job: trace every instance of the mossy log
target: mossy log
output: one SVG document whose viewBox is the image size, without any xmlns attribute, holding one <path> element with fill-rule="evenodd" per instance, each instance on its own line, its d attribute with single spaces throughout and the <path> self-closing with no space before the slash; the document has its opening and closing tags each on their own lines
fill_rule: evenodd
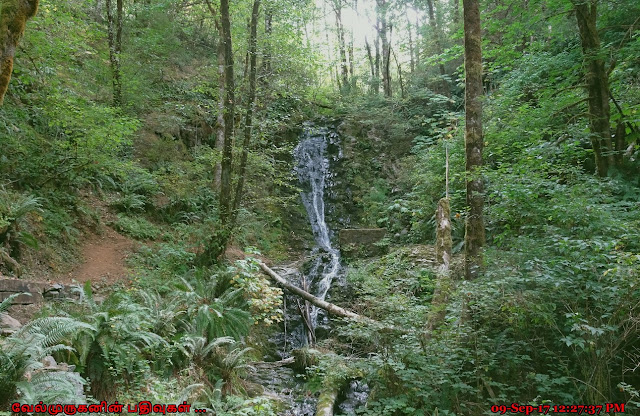
<svg viewBox="0 0 640 416">
<path fill-rule="evenodd" d="M 339 392 L 341 386 L 331 386 L 324 389 L 319 396 L 317 408 L 315 416 L 333 416 L 334 414 L 333 409 L 335 405 Z"/>
<path fill-rule="evenodd" d="M 26 21 L 35 15 L 37 11 L 39 0 L 0 0 L 0 104 L 1 106 L 11 78 L 16 50 L 25 30 Z"/>
<path fill-rule="evenodd" d="M 323 300 L 293 285 L 288 282 L 265 264 L 261 262 L 259 265 L 262 270 L 278 285 L 292 293 L 306 300 L 315 306 L 325 310 L 331 314 L 338 316 L 347 318 L 366 323 L 377 323 L 374 320 L 360 315 Z"/>
</svg>

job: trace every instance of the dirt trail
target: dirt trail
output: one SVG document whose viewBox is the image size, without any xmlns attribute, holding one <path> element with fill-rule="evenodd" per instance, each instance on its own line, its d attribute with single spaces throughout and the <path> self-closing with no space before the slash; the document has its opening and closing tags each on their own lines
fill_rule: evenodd
<svg viewBox="0 0 640 416">
<path fill-rule="evenodd" d="M 118 233 L 109 227 L 105 227 L 102 235 L 94 235 L 85 241 L 82 248 L 82 262 L 72 269 L 70 273 L 58 276 L 55 280 L 60 283 L 65 284 L 71 284 L 74 280 L 79 283 L 83 283 L 89 280 L 96 283 L 99 282 L 107 286 L 122 279 L 129 273 L 126 264 L 126 259 L 135 248 L 136 242 Z"/>
</svg>

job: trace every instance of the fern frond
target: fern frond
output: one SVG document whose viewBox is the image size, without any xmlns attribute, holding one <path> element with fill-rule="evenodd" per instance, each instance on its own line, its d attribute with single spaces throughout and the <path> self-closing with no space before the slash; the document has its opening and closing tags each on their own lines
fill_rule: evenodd
<svg viewBox="0 0 640 416">
<path fill-rule="evenodd" d="M 18 293 L 11 295 L 0 303 L 0 313 L 6 312 L 10 307 L 12 305 L 12 301 L 16 298 L 21 295 L 26 295 L 31 296 L 31 294 L 29 293 Z"/>
<path fill-rule="evenodd" d="M 44 348 L 51 347 L 69 339 L 74 338 L 79 334 L 83 332 L 91 333 L 95 332 L 95 328 L 91 325 L 72 318 L 64 317 L 46 317 L 44 318 L 39 318 L 30 322 L 18 330 L 13 336 L 18 337 L 27 338 L 35 334 L 42 334 L 45 338 L 35 339 Z"/>
</svg>

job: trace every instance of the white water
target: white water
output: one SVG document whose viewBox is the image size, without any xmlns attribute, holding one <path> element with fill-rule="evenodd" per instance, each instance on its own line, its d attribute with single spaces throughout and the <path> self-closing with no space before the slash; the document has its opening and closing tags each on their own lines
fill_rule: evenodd
<svg viewBox="0 0 640 416">
<path fill-rule="evenodd" d="M 325 190 L 330 174 L 327 153 L 328 142 L 334 133 L 329 133 L 328 129 L 307 126 L 302 139 L 294 152 L 297 163 L 296 171 L 302 190 L 301 197 L 307 212 L 317 246 L 314 250 L 316 257 L 307 276 L 310 287 L 314 289 L 314 295 L 324 300 L 331 285 L 332 280 L 336 277 L 340 268 L 340 261 L 339 250 L 332 247 L 330 239 L 330 231 L 325 219 Z M 310 314 L 313 327 L 317 326 L 318 308 L 312 307 Z M 323 250 L 328 256 L 328 261 L 326 256 L 320 255 Z"/>
</svg>

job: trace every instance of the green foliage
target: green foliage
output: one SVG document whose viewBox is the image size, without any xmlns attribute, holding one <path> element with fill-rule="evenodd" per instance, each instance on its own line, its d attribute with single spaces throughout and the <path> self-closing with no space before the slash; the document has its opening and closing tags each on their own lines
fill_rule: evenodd
<svg viewBox="0 0 640 416">
<path fill-rule="evenodd" d="M 117 219 L 112 225 L 116 230 L 139 240 L 152 240 L 157 238 L 162 232 L 156 225 L 141 217 L 130 217 L 123 214 L 118 214 Z"/>
<path fill-rule="evenodd" d="M 244 260 L 239 260 L 235 262 L 236 267 L 230 268 L 230 272 L 234 273 L 233 281 L 236 286 L 240 288 L 243 292 L 247 301 L 255 324 L 271 325 L 283 321 L 283 312 L 281 308 L 283 292 L 282 289 L 271 286 L 270 282 L 262 274 L 258 266 L 258 260 L 254 258 L 248 258 Z"/>
<path fill-rule="evenodd" d="M 62 351 L 70 352 L 74 349 L 68 344 L 83 334 L 92 332 L 95 327 L 71 318 L 63 317 L 47 317 L 33 320 L 2 341 L 0 345 L 0 406 L 7 408 L 9 402 L 19 394 L 23 402 L 33 404 L 40 400 L 44 401 L 59 400 L 63 402 L 76 403 L 78 399 L 73 382 L 86 383 L 77 374 L 69 373 L 50 373 L 44 370 L 42 360 L 47 356 Z"/>
</svg>

